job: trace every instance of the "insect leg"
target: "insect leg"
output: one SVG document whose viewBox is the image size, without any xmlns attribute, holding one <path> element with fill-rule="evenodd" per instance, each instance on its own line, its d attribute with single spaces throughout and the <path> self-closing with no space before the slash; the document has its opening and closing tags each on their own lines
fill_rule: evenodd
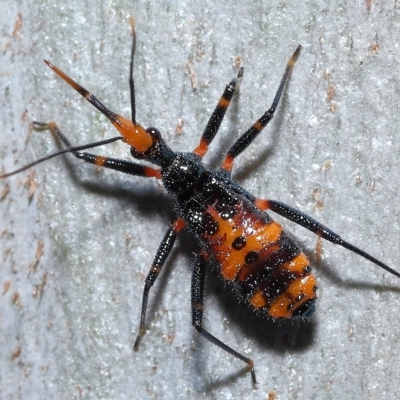
<svg viewBox="0 0 400 400">
<path fill-rule="evenodd" d="M 178 233 L 185 227 L 185 222 L 179 218 L 173 222 L 164 237 L 158 249 L 152 265 L 146 279 L 143 293 L 140 324 L 139 332 L 134 345 L 134 350 L 137 351 L 140 343 L 140 341 L 145 332 L 145 321 L 148 299 L 149 293 L 151 288 L 154 284 L 161 271 L 162 268 L 166 260 L 172 249 Z"/>
<path fill-rule="evenodd" d="M 208 151 L 208 147 L 214 138 L 218 131 L 224 117 L 227 109 L 235 92 L 238 80 L 243 76 L 243 68 L 240 68 L 238 74 L 237 78 L 232 80 L 226 87 L 220 99 L 209 120 L 203 133 L 199 145 L 192 152 L 196 154 L 202 158 Z"/>
<path fill-rule="evenodd" d="M 272 200 L 255 199 L 255 205 L 262 210 L 270 210 L 308 229 L 319 236 L 335 244 L 337 244 L 355 253 L 368 260 L 392 274 L 400 278 L 400 273 L 394 270 L 374 257 L 355 246 L 345 241 L 338 235 L 322 224 L 300 211 L 280 202 Z"/>
<path fill-rule="evenodd" d="M 192 276 L 191 293 L 192 323 L 198 332 L 205 338 L 223 350 L 246 363 L 250 369 L 253 382 L 255 384 L 257 383 L 254 368 L 254 361 L 246 357 L 245 357 L 228 346 L 207 331 L 202 326 L 202 319 L 204 307 L 203 306 L 204 291 L 205 269 L 207 256 L 203 254 L 199 254 L 195 260 Z"/>
<path fill-rule="evenodd" d="M 234 159 L 246 149 L 251 144 L 261 131 L 262 131 L 272 118 L 277 107 L 285 86 L 293 67 L 294 63 L 298 57 L 302 46 L 299 45 L 288 62 L 285 71 L 274 99 L 272 105 L 246 132 L 242 134 L 229 150 L 221 166 L 221 168 L 227 171 L 231 171 L 233 166 Z"/>
<path fill-rule="evenodd" d="M 159 170 L 151 167 L 142 165 L 132 162 L 108 157 L 95 155 L 90 153 L 75 151 L 71 151 L 76 157 L 83 160 L 88 163 L 94 164 L 106 168 L 111 169 L 128 174 L 137 176 L 162 178 L 161 177 Z M 69 149 L 73 148 L 71 143 L 61 131 L 58 127 L 56 123 L 52 122 L 48 123 L 38 122 L 35 121 L 34 124 L 41 127 L 51 130 L 67 147 Z"/>
</svg>

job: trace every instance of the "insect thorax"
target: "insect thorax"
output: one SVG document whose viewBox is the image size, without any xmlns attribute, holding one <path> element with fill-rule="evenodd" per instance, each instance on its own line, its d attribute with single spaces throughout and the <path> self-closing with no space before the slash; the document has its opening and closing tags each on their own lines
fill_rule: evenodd
<svg viewBox="0 0 400 400">
<path fill-rule="evenodd" d="M 176 156 L 171 163 L 162 170 L 162 179 L 164 186 L 168 192 L 176 196 L 183 195 L 190 196 L 193 191 L 196 191 L 196 187 L 202 186 L 203 176 L 206 171 L 204 167 L 201 163 L 199 157 L 191 153 L 177 153 Z"/>
</svg>

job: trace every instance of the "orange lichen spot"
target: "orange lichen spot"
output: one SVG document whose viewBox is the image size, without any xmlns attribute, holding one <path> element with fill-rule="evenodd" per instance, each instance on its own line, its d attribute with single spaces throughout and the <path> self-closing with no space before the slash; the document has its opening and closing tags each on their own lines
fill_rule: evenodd
<svg viewBox="0 0 400 400">
<path fill-rule="evenodd" d="M 175 132 L 177 135 L 181 135 L 183 132 L 184 121 L 183 118 L 178 118 L 178 120 L 175 128 Z"/>
<path fill-rule="evenodd" d="M 21 297 L 18 291 L 16 291 L 12 294 L 11 299 L 12 304 L 16 305 L 20 310 L 22 306 Z"/>
<path fill-rule="evenodd" d="M 317 241 L 316 245 L 315 256 L 316 262 L 319 263 L 322 261 L 323 253 L 323 242 L 321 238 L 322 237 L 317 237 Z"/>
<path fill-rule="evenodd" d="M 380 47 L 379 43 L 375 40 L 369 47 L 369 48 L 375 56 L 377 54 Z"/>
<path fill-rule="evenodd" d="M 3 284 L 3 287 L 2 294 L 8 293 L 7 292 L 9 289 L 11 285 L 11 284 L 10 280 L 6 280 Z"/>
<path fill-rule="evenodd" d="M 192 62 L 190 61 L 188 61 L 188 62 L 186 65 L 190 80 L 191 81 L 191 85 L 193 90 L 197 90 L 198 85 L 197 82 L 196 76 L 194 71 Z"/>
<path fill-rule="evenodd" d="M 276 400 L 276 392 L 274 391 L 270 391 L 268 394 L 268 400 Z"/>
<path fill-rule="evenodd" d="M 0 201 L 1 201 L 7 196 L 10 191 L 10 186 L 7 184 L 5 184 L 4 187 L 0 193 Z"/>
<path fill-rule="evenodd" d="M 28 196 L 29 200 L 31 200 L 38 186 L 38 184 L 35 171 L 33 170 L 31 171 L 30 171 L 27 177 L 24 182 L 24 187 L 28 189 Z"/>
<path fill-rule="evenodd" d="M 254 308 L 259 309 L 265 306 L 266 305 L 266 301 L 265 299 L 259 291 L 258 291 L 250 298 L 249 302 Z"/>
<path fill-rule="evenodd" d="M 291 283 L 284 293 L 279 296 L 271 305 L 268 312 L 273 318 L 292 318 L 294 311 L 307 301 L 316 297 L 315 291 L 316 281 L 315 277 L 312 274 Z"/>
<path fill-rule="evenodd" d="M 41 240 L 39 240 L 36 250 L 34 259 L 32 263 L 30 263 L 29 268 L 29 270 L 36 272 L 37 268 L 39 264 L 40 260 L 44 253 L 44 242 Z"/>
<path fill-rule="evenodd" d="M 22 352 L 22 350 L 20 346 L 19 346 L 12 352 L 11 359 L 14 360 L 20 357 Z"/>
<path fill-rule="evenodd" d="M 335 97 L 336 95 L 336 91 L 335 87 L 331 84 L 329 84 L 327 91 L 327 97 L 328 101 L 332 101 Z"/>
<path fill-rule="evenodd" d="M 22 15 L 20 12 L 17 14 L 17 18 L 15 22 L 14 27 L 12 34 L 13 37 L 18 37 L 20 36 L 20 32 L 23 24 L 22 21 Z"/>
</svg>

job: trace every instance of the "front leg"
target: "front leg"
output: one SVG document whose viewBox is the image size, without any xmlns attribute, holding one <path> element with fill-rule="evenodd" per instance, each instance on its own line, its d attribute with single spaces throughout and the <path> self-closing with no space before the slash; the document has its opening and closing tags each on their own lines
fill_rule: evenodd
<svg viewBox="0 0 400 400">
<path fill-rule="evenodd" d="M 76 157 L 88 163 L 120 172 L 136 176 L 147 177 L 154 177 L 160 180 L 161 176 L 159 169 L 129 161 L 122 160 L 109 157 L 96 155 L 89 153 L 76 150 L 80 148 L 84 149 L 85 148 L 96 147 L 107 142 L 108 140 L 76 147 L 72 145 L 68 138 L 64 135 L 55 122 L 49 122 L 49 123 L 34 121 L 34 125 L 46 129 L 50 129 L 54 135 L 55 135 L 64 143 L 68 150 Z M 118 138 L 114 138 L 109 140 L 114 142 Z M 62 154 L 64 152 L 62 151 L 54 155 Z M 19 170 L 15 172 L 21 172 Z"/>
</svg>

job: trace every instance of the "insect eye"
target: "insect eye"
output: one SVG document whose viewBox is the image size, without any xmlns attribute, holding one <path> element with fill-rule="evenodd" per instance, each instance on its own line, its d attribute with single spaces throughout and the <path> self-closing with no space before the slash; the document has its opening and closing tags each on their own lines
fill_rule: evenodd
<svg viewBox="0 0 400 400">
<path fill-rule="evenodd" d="M 151 135 L 153 139 L 157 142 L 160 141 L 161 137 L 161 133 L 160 132 L 157 128 L 151 127 L 149 128 L 147 128 L 146 131 L 149 135 Z"/>
</svg>

